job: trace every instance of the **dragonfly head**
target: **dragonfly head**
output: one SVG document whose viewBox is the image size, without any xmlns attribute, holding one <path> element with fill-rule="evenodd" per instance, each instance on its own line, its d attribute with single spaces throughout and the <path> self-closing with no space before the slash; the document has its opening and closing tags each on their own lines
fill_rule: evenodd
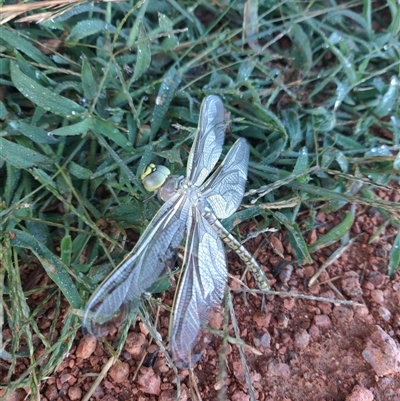
<svg viewBox="0 0 400 401">
<path fill-rule="evenodd" d="M 170 174 L 170 170 L 166 167 L 161 165 L 156 165 L 152 163 L 146 166 L 141 175 L 141 179 L 144 186 L 147 191 L 152 192 L 158 190 L 165 182 Z"/>
</svg>

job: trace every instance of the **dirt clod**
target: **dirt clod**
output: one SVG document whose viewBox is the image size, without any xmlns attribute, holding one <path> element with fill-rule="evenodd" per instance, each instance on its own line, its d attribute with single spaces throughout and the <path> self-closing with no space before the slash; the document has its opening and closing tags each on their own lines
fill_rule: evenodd
<svg viewBox="0 0 400 401">
<path fill-rule="evenodd" d="M 82 391 L 80 387 L 71 387 L 68 391 L 68 395 L 71 401 L 80 400 L 82 396 Z"/>
<path fill-rule="evenodd" d="M 344 293 L 350 297 L 357 298 L 361 296 L 362 295 L 362 291 L 360 283 L 360 278 L 357 272 L 353 271 L 349 271 L 344 274 L 342 278 L 342 289 Z"/>
<path fill-rule="evenodd" d="M 159 401 L 175 401 L 177 398 L 177 391 L 175 390 L 166 390 L 168 391 L 163 391 L 160 396 Z M 181 396 L 179 399 L 183 401 L 187 401 L 187 396 L 186 392 L 181 392 Z"/>
<path fill-rule="evenodd" d="M 128 379 L 129 374 L 129 370 L 130 368 L 128 363 L 124 362 L 122 363 L 117 363 L 112 366 L 109 371 L 109 372 L 110 377 L 117 383 L 121 383 Z"/>
<path fill-rule="evenodd" d="M 249 401 L 250 399 L 249 395 L 244 393 L 243 391 L 237 390 L 239 391 L 235 391 L 235 392 L 232 396 L 232 401 Z"/>
<path fill-rule="evenodd" d="M 290 367 L 288 364 L 282 363 L 276 363 L 272 362 L 268 364 L 268 374 L 271 376 L 277 376 L 282 378 L 286 378 L 290 376 Z"/>
<path fill-rule="evenodd" d="M 140 360 L 143 354 L 143 351 L 147 345 L 147 341 L 145 335 L 141 333 L 136 332 L 132 332 L 128 334 L 124 349 L 131 355 L 133 359 L 138 360 Z"/>
<path fill-rule="evenodd" d="M 376 329 L 372 334 L 369 339 L 366 347 L 362 354 L 364 358 L 372 367 L 377 375 L 381 377 L 393 374 L 400 372 L 400 349 L 399 344 L 384 331 L 380 326 L 376 325 Z"/>
<path fill-rule="evenodd" d="M 363 387 L 359 385 L 356 385 L 353 389 L 351 394 L 347 397 L 346 396 L 346 401 L 373 401 L 374 397 L 372 392 L 366 388 Z"/>
<path fill-rule="evenodd" d="M 82 337 L 77 348 L 76 355 L 79 358 L 86 359 L 90 357 L 92 355 L 96 348 L 97 340 L 94 336 L 90 335 L 84 335 L 86 336 Z"/>
<path fill-rule="evenodd" d="M 10 396 L 5 400 L 8 401 L 22 401 L 25 399 L 26 395 L 25 391 L 22 389 L 18 389 L 10 394 Z"/>
<path fill-rule="evenodd" d="M 138 377 L 138 383 L 141 388 L 141 392 L 142 391 L 147 394 L 160 395 L 161 387 L 161 381 L 160 376 L 157 375 L 152 368 L 142 368 L 141 373 Z"/>
</svg>

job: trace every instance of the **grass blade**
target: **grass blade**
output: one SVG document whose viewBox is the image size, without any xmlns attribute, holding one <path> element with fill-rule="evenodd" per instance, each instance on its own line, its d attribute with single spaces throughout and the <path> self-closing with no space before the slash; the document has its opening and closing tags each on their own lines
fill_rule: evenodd
<svg viewBox="0 0 400 401">
<path fill-rule="evenodd" d="M 69 99 L 61 96 L 51 90 L 40 85 L 34 80 L 26 75 L 20 70 L 15 62 L 11 62 L 10 66 L 11 68 L 11 77 L 12 81 L 18 90 L 27 98 L 37 105 L 41 107 L 45 110 L 64 117 L 71 117 L 75 115 L 85 113 L 86 109 Z"/>
<path fill-rule="evenodd" d="M 22 248 L 31 250 L 39 260 L 49 276 L 57 285 L 67 299 L 71 306 L 78 309 L 82 306 L 82 301 L 75 285 L 71 279 L 66 267 L 63 262 L 46 247 L 33 236 L 21 230 L 12 230 L 12 238 L 10 242 L 12 246 L 16 246 Z"/>
</svg>

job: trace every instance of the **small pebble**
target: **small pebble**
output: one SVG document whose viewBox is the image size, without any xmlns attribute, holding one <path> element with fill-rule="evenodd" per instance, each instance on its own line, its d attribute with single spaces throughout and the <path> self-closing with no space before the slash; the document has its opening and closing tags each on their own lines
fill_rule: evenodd
<svg viewBox="0 0 400 401">
<path fill-rule="evenodd" d="M 144 350 L 148 343 L 144 334 L 136 332 L 132 332 L 128 334 L 126 342 L 124 347 L 127 352 L 131 355 L 133 359 L 138 360 L 139 360 L 143 357 Z"/>
<path fill-rule="evenodd" d="M 337 322 L 337 323 L 342 324 L 349 323 L 347 322 L 353 321 L 352 320 L 354 316 L 354 312 L 351 308 L 343 306 L 336 306 L 333 311 L 333 314 Z"/>
<path fill-rule="evenodd" d="M 287 310 L 291 310 L 295 307 L 296 303 L 296 302 L 295 298 L 284 298 L 283 301 L 284 308 Z"/>
<path fill-rule="evenodd" d="M 305 329 L 300 329 L 295 335 L 295 344 L 299 349 L 303 349 L 307 347 L 310 341 L 311 336 L 307 332 Z"/>
<path fill-rule="evenodd" d="M 277 377 L 288 378 L 290 377 L 290 367 L 288 364 L 282 363 L 278 363 L 270 362 L 268 365 L 268 374 L 271 376 Z"/>
<path fill-rule="evenodd" d="M 123 363 L 116 363 L 110 368 L 109 373 L 110 377 L 117 383 L 121 383 L 128 379 L 129 373 L 129 364 L 125 362 L 121 362 Z"/>
<path fill-rule="evenodd" d="M 389 310 L 387 308 L 383 307 L 379 307 L 378 311 L 380 315 L 384 321 L 389 321 L 391 318 L 391 314 Z"/>
<path fill-rule="evenodd" d="M 82 391 L 80 387 L 71 387 L 68 391 L 68 395 L 70 399 L 70 400 L 74 401 L 76 400 L 80 400 L 82 397 Z"/>
<path fill-rule="evenodd" d="M 310 326 L 309 331 L 310 336 L 315 340 L 318 340 L 319 336 L 320 338 L 321 333 L 319 329 L 316 325 L 315 326 L 314 324 Z"/>
<path fill-rule="evenodd" d="M 53 401 L 57 399 L 58 397 L 58 391 L 56 385 L 49 385 L 45 391 L 45 395 L 48 399 L 49 401 Z"/>
<path fill-rule="evenodd" d="M 71 379 L 72 375 L 68 373 L 66 374 L 61 375 L 60 380 L 63 383 L 67 382 Z"/>
<path fill-rule="evenodd" d="M 86 359 L 90 357 L 95 350 L 96 348 L 97 341 L 96 337 L 95 337 L 91 335 L 85 335 L 80 341 L 78 347 L 77 346 L 76 357 L 79 358 Z"/>
<path fill-rule="evenodd" d="M 373 401 L 374 397 L 372 392 L 369 390 L 359 385 L 356 385 L 353 389 L 351 394 L 350 395 L 346 397 L 346 401 Z"/>
<path fill-rule="evenodd" d="M 361 296 L 362 294 L 362 290 L 361 288 L 359 275 L 355 272 L 354 271 L 350 271 L 345 273 L 342 278 L 342 282 L 341 283 L 343 292 L 350 297 L 354 297 L 356 298 Z"/>
<path fill-rule="evenodd" d="M 278 326 L 281 328 L 286 328 L 288 327 L 289 319 L 285 314 L 279 314 L 278 317 Z"/>
<path fill-rule="evenodd" d="M 161 357 L 157 357 L 154 363 L 153 368 L 153 369 L 157 374 L 162 373 L 167 373 L 170 369 L 167 364 L 167 363 L 166 359 Z"/>
<path fill-rule="evenodd" d="M 373 301 L 379 304 L 381 304 L 384 302 L 384 298 L 383 291 L 382 291 L 378 289 L 375 289 L 371 291 L 370 295 Z"/>
<path fill-rule="evenodd" d="M 244 393 L 244 392 L 240 390 L 236 390 L 233 394 L 231 400 L 234 401 L 250 401 L 250 397 L 249 395 Z"/>
<path fill-rule="evenodd" d="M 290 279 L 292 275 L 293 271 L 293 267 L 290 263 L 289 265 L 285 266 L 279 274 L 279 277 L 282 283 L 287 283 Z"/>
<path fill-rule="evenodd" d="M 269 315 L 267 315 L 260 311 L 256 311 L 253 315 L 253 320 L 257 325 L 259 327 L 268 327 L 268 324 L 269 326 L 271 316 Z"/>
<path fill-rule="evenodd" d="M 371 272 L 371 273 L 368 277 L 368 281 L 373 284 L 375 288 L 378 288 L 382 286 L 385 280 L 384 276 L 380 273 L 376 272 Z"/>
<path fill-rule="evenodd" d="M 355 309 L 355 314 L 359 317 L 365 317 L 369 315 L 369 311 L 367 307 L 368 306 L 363 305 L 361 306 L 357 306 Z"/>
<path fill-rule="evenodd" d="M 375 287 L 371 282 L 365 281 L 364 281 L 362 285 L 362 288 L 369 290 L 371 290 L 371 291 L 375 289 Z"/>
<path fill-rule="evenodd" d="M 315 270 L 314 266 L 310 265 L 306 265 L 308 266 L 304 266 L 303 270 L 304 276 L 305 278 L 309 279 L 315 274 Z"/>
<path fill-rule="evenodd" d="M 271 236 L 270 239 L 271 245 L 275 248 L 278 253 L 282 254 L 284 253 L 284 249 L 281 240 L 275 236 Z"/>
<path fill-rule="evenodd" d="M 268 331 L 264 333 L 260 332 L 262 333 L 256 333 L 254 337 L 254 343 L 256 347 L 260 348 L 269 349 L 270 347 L 271 340 L 271 336 Z"/>
<path fill-rule="evenodd" d="M 26 392 L 22 389 L 17 389 L 10 394 L 6 400 L 7 401 L 23 401 L 28 398 L 27 397 Z M 5 398 L 1 397 L 1 401 L 2 400 Z M 0 392 L 0 396 L 2 395 Z"/>
<path fill-rule="evenodd" d="M 331 319 L 326 315 L 316 315 L 314 318 L 314 322 L 316 326 L 323 328 L 326 328 L 331 326 Z"/>
</svg>

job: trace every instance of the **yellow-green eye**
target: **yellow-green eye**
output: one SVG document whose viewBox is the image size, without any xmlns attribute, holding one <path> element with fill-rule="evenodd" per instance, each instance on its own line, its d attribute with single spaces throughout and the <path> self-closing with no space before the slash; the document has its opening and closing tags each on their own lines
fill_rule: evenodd
<svg viewBox="0 0 400 401">
<path fill-rule="evenodd" d="M 161 165 L 155 165 L 152 163 L 145 168 L 141 175 L 141 179 L 144 186 L 147 191 L 151 192 L 156 190 L 160 188 L 165 182 L 167 178 L 170 174 L 170 170 L 166 167 Z"/>
<path fill-rule="evenodd" d="M 150 163 L 144 168 L 143 172 L 142 172 L 140 177 L 142 181 L 149 175 L 157 169 L 157 167 L 154 163 Z"/>
</svg>

